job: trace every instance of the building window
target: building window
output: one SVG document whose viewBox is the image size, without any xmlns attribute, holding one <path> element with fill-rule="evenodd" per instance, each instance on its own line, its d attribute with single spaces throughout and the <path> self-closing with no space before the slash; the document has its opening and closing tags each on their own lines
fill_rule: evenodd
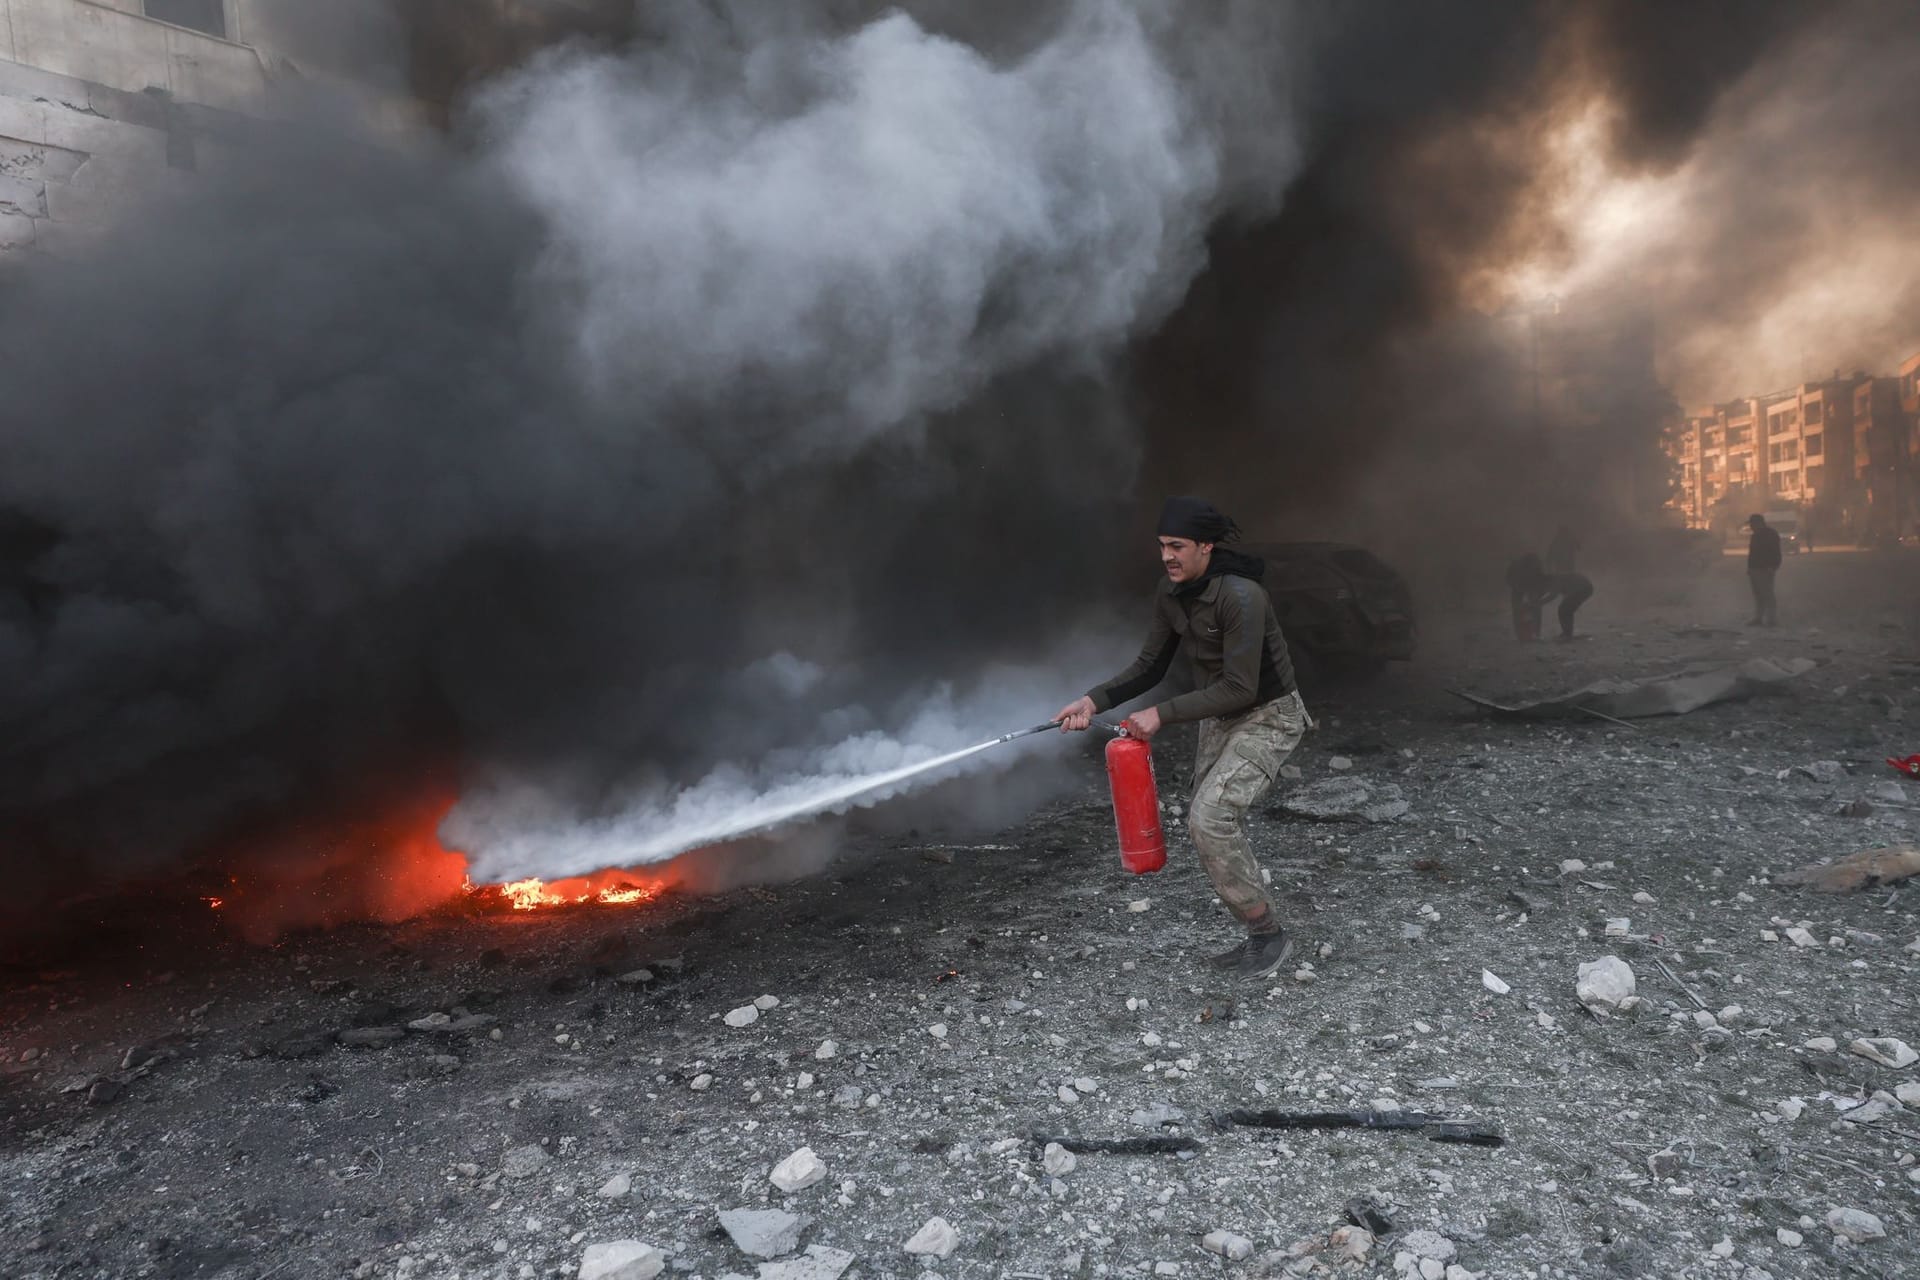
<svg viewBox="0 0 1920 1280">
<path fill-rule="evenodd" d="M 1822 408 L 1821 401 L 1811 401 L 1806 406 L 1806 422 L 1809 426 L 1818 424 L 1821 420 Z"/>
<path fill-rule="evenodd" d="M 1823 452 L 1823 435 L 1812 435 L 1805 438 L 1805 452 L 1808 457 L 1822 456 Z"/>
<path fill-rule="evenodd" d="M 145 16 L 177 26 L 198 31 L 224 39 L 227 35 L 225 0 L 143 0 Z"/>
</svg>

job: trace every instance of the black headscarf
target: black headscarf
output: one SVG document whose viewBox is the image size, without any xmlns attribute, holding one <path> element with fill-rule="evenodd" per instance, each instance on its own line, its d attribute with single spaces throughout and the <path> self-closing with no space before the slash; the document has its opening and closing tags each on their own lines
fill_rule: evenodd
<svg viewBox="0 0 1920 1280">
<path fill-rule="evenodd" d="M 1203 499 L 1189 496 L 1176 496 L 1166 499 L 1159 521 L 1157 536 L 1185 538 L 1200 543 L 1220 543 L 1234 540 L 1240 532 L 1234 521 Z"/>
</svg>

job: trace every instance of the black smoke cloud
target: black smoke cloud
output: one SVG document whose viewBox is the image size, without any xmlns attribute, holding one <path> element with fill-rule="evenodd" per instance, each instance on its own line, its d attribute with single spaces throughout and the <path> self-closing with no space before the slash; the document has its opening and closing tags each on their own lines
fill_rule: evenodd
<svg viewBox="0 0 1920 1280">
<path fill-rule="evenodd" d="M 0 502 L 14 529 L 0 630 L 0 806 L 19 903 L 259 849 L 319 851 L 339 821 L 486 780 L 486 795 L 561 797 L 585 815 L 731 772 L 716 766 L 817 745 L 851 767 L 901 751 L 891 728 L 951 739 L 1041 692 L 990 664 L 1055 645 L 1072 600 L 1094 594 L 1138 450 L 1109 388 L 1113 352 L 1168 311 L 1203 263 L 1204 231 L 1244 189 L 1230 165 L 1288 153 L 1270 89 L 1222 59 L 1283 60 L 1261 6 L 1220 6 L 1232 43 L 1195 45 L 1162 8 L 1058 4 L 988 51 L 895 14 L 769 19 L 748 7 L 664 6 L 620 45 L 601 31 L 540 48 L 475 87 L 448 139 L 379 137 L 299 109 L 261 145 L 223 157 L 191 195 L 151 206 L 80 260 L 26 264 L 0 293 L 9 401 Z M 1188 96 L 1183 84 L 1203 72 L 1249 89 Z M 491 810 L 457 823 L 467 833 L 501 829 Z"/>
<path fill-rule="evenodd" d="M 1869 3 L 1820 15 L 1799 4 L 1653 6 L 1266 3 L 971 5 L 522 4 L 489 10 L 398 0 L 365 23 L 302 29 L 316 63 L 376 63 L 445 108 L 446 138 L 397 140 L 308 122 L 225 161 L 194 196 L 152 208 L 82 261 L 33 264 L 0 284 L 0 371 L 11 396 L 0 491 L 0 818 L 21 901 L 216 858 L 431 790 L 470 795 L 453 828 L 510 842 L 514 825 L 646 812 L 688 785 L 756 787 L 834 752 L 850 768 L 1023 722 L 1041 673 L 1082 681 L 1122 655 L 1058 657 L 1065 617 L 1137 580 L 1118 562 L 1161 491 L 1211 491 L 1255 531 L 1356 535 L 1452 548 L 1455 570 L 1563 510 L 1591 443 L 1543 436 L 1526 409 L 1527 358 L 1509 323 L 1480 319 L 1485 274 L 1526 256 L 1574 252 L 1544 187 L 1555 126 L 1582 103 L 1608 103 L 1612 161 L 1654 175 L 1804 156 L 1824 139 L 1819 117 L 1719 153 L 1732 103 L 1771 103 L 1783 69 L 1886 11 Z M 1666 404 L 1652 344 L 1607 340 L 1618 432 L 1644 457 Z M 1807 240 L 1789 208 L 1773 238 L 1741 240 L 1739 218 L 1708 220 L 1716 250 L 1763 242 L 1785 264 Z M 1906 44 L 1890 39 L 1870 62 L 1882 102 L 1900 102 Z M 1704 303 L 1734 275 L 1719 251 L 1706 280 L 1653 297 Z"/>
</svg>

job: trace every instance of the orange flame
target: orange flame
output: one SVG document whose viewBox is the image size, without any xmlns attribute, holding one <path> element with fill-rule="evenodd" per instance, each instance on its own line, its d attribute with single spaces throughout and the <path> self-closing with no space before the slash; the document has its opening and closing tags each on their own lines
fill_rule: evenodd
<svg viewBox="0 0 1920 1280">
<path fill-rule="evenodd" d="M 611 870 L 584 877 L 570 878 L 548 883 L 534 877 L 486 887 L 494 890 L 516 910 L 532 910 L 591 902 L 613 905 L 623 905 L 650 902 L 660 896 L 661 886 L 634 884 L 621 871 Z"/>
</svg>

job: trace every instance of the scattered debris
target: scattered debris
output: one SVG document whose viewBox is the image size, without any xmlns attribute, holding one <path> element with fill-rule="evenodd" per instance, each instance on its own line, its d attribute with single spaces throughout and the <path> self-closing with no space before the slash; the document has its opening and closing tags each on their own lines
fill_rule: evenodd
<svg viewBox="0 0 1920 1280">
<path fill-rule="evenodd" d="M 733 1009 L 725 1014 L 723 1020 L 728 1027 L 739 1029 L 752 1025 L 759 1019 L 761 1010 L 753 1004 L 747 1004 Z"/>
<path fill-rule="evenodd" d="M 1416 1111 L 1362 1110 L 1296 1113 L 1272 1111 L 1234 1110 L 1213 1114 L 1212 1121 L 1221 1130 L 1236 1126 L 1281 1129 L 1365 1129 L 1411 1131 L 1436 1142 L 1495 1147 L 1504 1145 L 1504 1138 L 1494 1131 L 1479 1125 L 1451 1121 L 1446 1118 Z"/>
<path fill-rule="evenodd" d="M 577 1280 L 651 1280 L 665 1268 L 665 1257 L 654 1247 L 636 1240 L 621 1240 L 588 1246 L 580 1260 Z"/>
<path fill-rule="evenodd" d="M 1774 879 L 1778 884 L 1803 886 L 1820 893 L 1844 893 L 1896 883 L 1920 873 L 1920 847 L 1904 845 L 1891 848 L 1864 850 L 1832 863 L 1818 864 L 1778 875 Z"/>
<path fill-rule="evenodd" d="M 1489 970 L 1483 968 L 1481 972 L 1481 983 L 1484 988 L 1497 995 L 1505 995 L 1511 992 L 1511 986 Z"/>
<path fill-rule="evenodd" d="M 1591 713 L 1621 719 L 1684 714 L 1712 704 L 1747 698 L 1815 668 L 1816 662 L 1801 657 L 1780 663 L 1758 657 L 1736 666 L 1641 681 L 1602 680 L 1560 697 L 1509 705 L 1456 689 L 1449 692 L 1502 718 L 1543 719 Z"/>
<path fill-rule="evenodd" d="M 721 1210 L 717 1216 L 719 1224 L 737 1248 L 748 1256 L 761 1259 L 774 1259 L 793 1252 L 800 1246 L 801 1218 L 780 1209 L 741 1209 Z"/>
<path fill-rule="evenodd" d="M 809 1245 L 803 1256 L 759 1264 L 757 1280 L 836 1280 L 854 1263 L 855 1255 L 851 1252 L 817 1244 Z"/>
<path fill-rule="evenodd" d="M 1239 1261 L 1251 1256 L 1254 1249 L 1252 1242 L 1245 1237 L 1226 1230 L 1215 1230 L 1203 1236 L 1202 1245 L 1206 1250 L 1232 1261 Z"/>
<path fill-rule="evenodd" d="M 1377 824 L 1397 821 L 1410 815 L 1411 807 L 1398 784 L 1374 783 L 1361 778 L 1344 776 L 1315 782 L 1289 792 L 1275 807 L 1289 816 L 1322 822 L 1355 822 Z"/>
<path fill-rule="evenodd" d="M 1887 1233 L 1881 1219 L 1872 1213 L 1849 1207 L 1831 1209 L 1824 1218 L 1825 1224 L 1836 1236 L 1857 1244 L 1883 1239 Z"/>
<path fill-rule="evenodd" d="M 544 1147 L 536 1144 L 530 1144 L 510 1149 L 502 1159 L 501 1171 L 506 1177 L 518 1180 L 531 1176 L 552 1160 L 552 1156 Z"/>
<path fill-rule="evenodd" d="M 1903 1069 L 1920 1059 L 1920 1055 L 1904 1041 L 1889 1037 L 1870 1039 L 1866 1038 L 1856 1039 L 1849 1045 L 1850 1052 L 1890 1068 Z"/>
<path fill-rule="evenodd" d="M 595 1193 L 601 1199 L 622 1199 L 630 1193 L 632 1182 L 630 1175 L 623 1172 L 610 1177 Z"/>
<path fill-rule="evenodd" d="M 812 1186 L 827 1177 L 827 1168 L 810 1146 L 803 1146 L 778 1163 L 771 1171 L 770 1180 L 774 1186 L 783 1192 L 791 1194 Z"/>
<path fill-rule="evenodd" d="M 1607 955 L 1593 961 L 1580 964 L 1577 969 L 1576 996 L 1582 1005 L 1596 1014 L 1607 1015 L 1630 1007 L 1636 996 L 1636 977 L 1630 966 L 1617 956 Z"/>
<path fill-rule="evenodd" d="M 905 1251 L 910 1254 L 931 1256 L 944 1259 L 950 1256 L 958 1246 L 959 1240 L 957 1231 L 943 1216 L 933 1216 L 904 1245 Z"/>
<path fill-rule="evenodd" d="M 1173 1154 L 1198 1151 L 1202 1145 L 1192 1137 L 1157 1136 L 1110 1139 L 1085 1138 L 1068 1135 L 1035 1135 L 1032 1142 L 1043 1150 L 1049 1146 L 1058 1146 L 1068 1153 L 1124 1155 Z"/>
</svg>

